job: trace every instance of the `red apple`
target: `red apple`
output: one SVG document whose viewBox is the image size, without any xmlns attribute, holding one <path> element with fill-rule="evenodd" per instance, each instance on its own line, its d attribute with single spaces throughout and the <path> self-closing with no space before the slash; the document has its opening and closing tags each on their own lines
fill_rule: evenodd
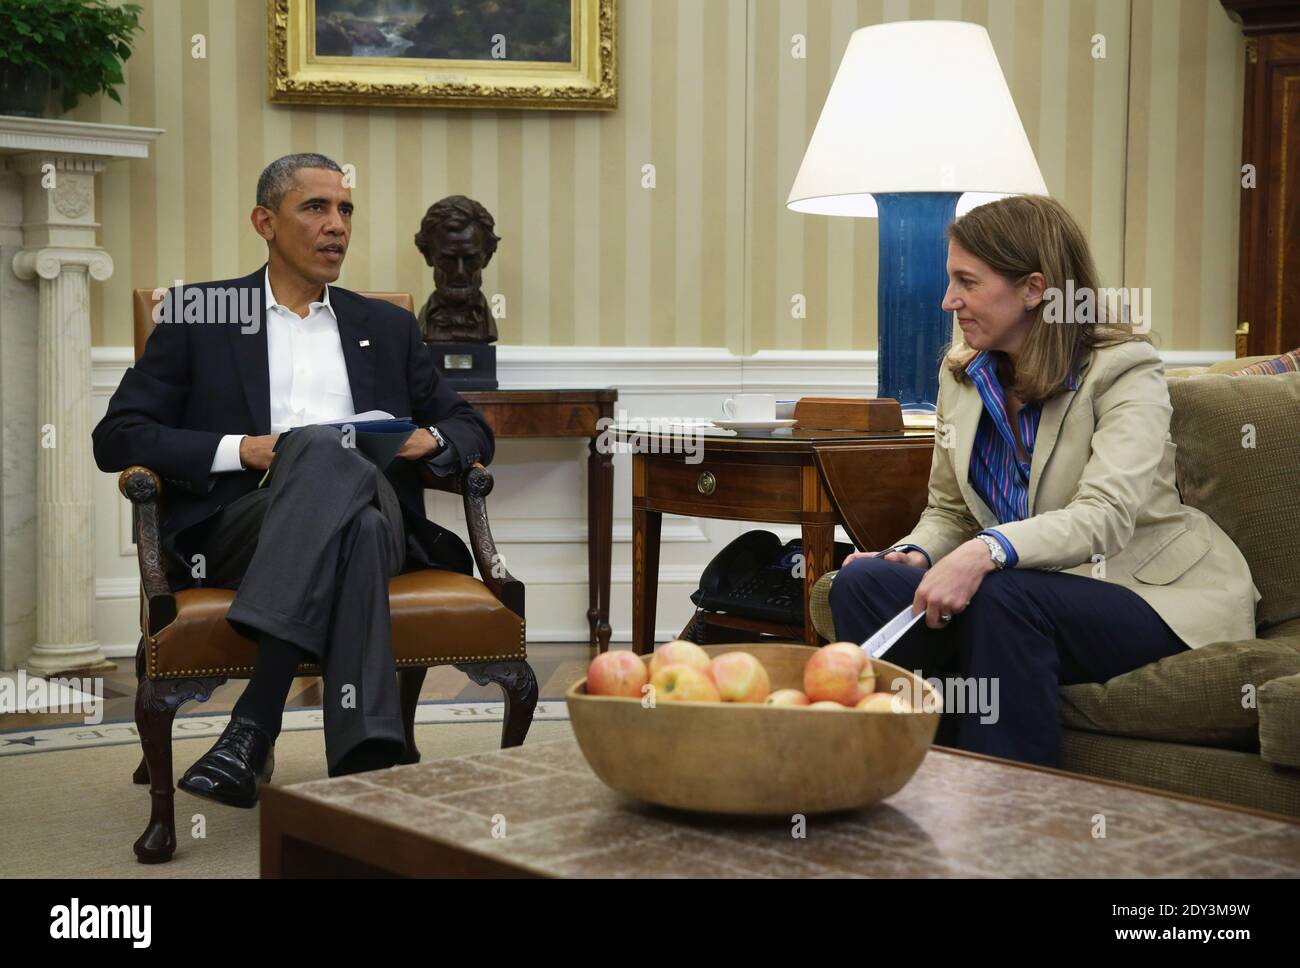
<svg viewBox="0 0 1300 968">
<path fill-rule="evenodd" d="M 657 701 L 702 701 L 719 702 L 720 698 L 717 688 L 706 673 L 690 665 L 676 664 L 663 667 L 652 676 L 651 684 L 654 688 Z"/>
<path fill-rule="evenodd" d="M 623 650 L 600 653 L 591 661 L 587 673 L 587 693 L 593 695 L 621 696 L 639 698 L 642 694 L 642 688 L 649 680 L 649 675 L 643 660 L 633 652 Z"/>
<path fill-rule="evenodd" d="M 708 667 L 708 673 L 717 688 L 723 702 L 761 703 L 771 690 L 770 676 L 760 662 L 750 654 L 738 651 L 723 654 L 713 658 Z"/>
<path fill-rule="evenodd" d="M 810 700 L 802 691 L 794 689 L 782 689 L 773 692 L 765 698 L 766 705 L 785 706 L 810 706 Z"/>
<path fill-rule="evenodd" d="M 803 681 L 804 691 L 813 704 L 819 701 L 832 701 L 847 706 L 855 704 L 860 699 L 860 667 L 853 657 L 846 655 L 841 651 L 829 651 L 821 648 L 805 665 Z"/>
<path fill-rule="evenodd" d="M 710 656 L 699 645 L 683 640 L 672 640 L 656 648 L 649 665 L 649 674 L 652 679 L 664 667 L 675 664 L 685 664 L 704 672 L 710 663 Z"/>
<path fill-rule="evenodd" d="M 849 707 L 837 702 L 829 700 L 821 700 L 810 704 L 809 708 L 814 709 L 827 709 L 847 711 Z"/>
<path fill-rule="evenodd" d="M 912 707 L 905 697 L 900 694 L 889 692 L 876 692 L 865 697 L 855 705 L 856 709 L 872 712 L 891 712 L 908 713 L 913 711 Z"/>
<path fill-rule="evenodd" d="M 823 647 L 823 651 L 832 651 L 850 657 L 858 666 L 859 689 L 858 699 L 864 698 L 874 692 L 876 687 L 876 675 L 869 657 L 865 651 L 857 644 L 850 642 L 838 642 Z"/>
</svg>

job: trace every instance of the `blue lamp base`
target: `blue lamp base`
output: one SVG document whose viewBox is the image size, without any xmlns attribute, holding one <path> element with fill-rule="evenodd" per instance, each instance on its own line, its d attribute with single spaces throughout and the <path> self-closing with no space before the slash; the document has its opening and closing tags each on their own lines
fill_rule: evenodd
<svg viewBox="0 0 1300 968">
<path fill-rule="evenodd" d="M 878 356 L 879 360 L 878 397 L 897 399 L 903 410 L 935 412 L 938 398 L 938 372 L 942 357 L 952 341 L 952 314 L 940 308 L 947 288 L 946 264 L 948 248 L 946 227 L 954 218 L 960 193 L 873 193 L 879 212 Z"/>
</svg>

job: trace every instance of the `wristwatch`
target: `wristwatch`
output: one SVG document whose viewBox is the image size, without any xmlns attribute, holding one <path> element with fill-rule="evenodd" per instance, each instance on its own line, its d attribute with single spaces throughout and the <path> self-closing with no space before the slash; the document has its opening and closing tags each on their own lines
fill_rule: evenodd
<svg viewBox="0 0 1300 968">
<path fill-rule="evenodd" d="M 435 425 L 430 425 L 426 427 L 428 431 L 435 439 L 439 445 L 439 453 L 447 447 L 447 441 Z"/>
<path fill-rule="evenodd" d="M 1005 549 L 1000 542 L 992 535 L 975 535 L 986 544 L 989 548 L 992 559 L 998 570 L 1005 569 L 1007 562 L 1007 557 Z"/>
</svg>

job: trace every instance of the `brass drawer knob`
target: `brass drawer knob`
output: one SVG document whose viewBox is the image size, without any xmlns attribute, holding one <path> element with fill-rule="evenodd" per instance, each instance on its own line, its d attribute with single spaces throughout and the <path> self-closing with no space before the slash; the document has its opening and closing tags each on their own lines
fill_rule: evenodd
<svg viewBox="0 0 1300 968">
<path fill-rule="evenodd" d="M 717 482 L 715 476 L 710 472 L 706 471 L 701 473 L 697 481 L 697 489 L 699 493 L 705 496 L 709 496 L 713 494 L 716 489 Z"/>
</svg>

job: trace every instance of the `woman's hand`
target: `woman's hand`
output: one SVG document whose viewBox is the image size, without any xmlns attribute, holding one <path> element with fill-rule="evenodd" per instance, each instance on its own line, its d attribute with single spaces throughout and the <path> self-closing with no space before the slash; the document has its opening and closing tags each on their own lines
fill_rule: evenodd
<svg viewBox="0 0 1300 968">
<path fill-rule="evenodd" d="M 926 612 L 926 625 L 934 630 L 946 627 L 940 616 L 946 614 L 956 616 L 968 606 L 986 574 L 996 569 L 987 545 L 980 539 L 974 538 L 961 545 L 934 565 L 923 578 L 915 593 L 912 613 Z"/>
<path fill-rule="evenodd" d="M 926 557 L 921 553 L 914 550 L 907 551 L 891 551 L 881 557 L 886 560 L 899 562 L 923 569 L 928 567 Z M 841 567 L 847 566 L 851 562 L 857 559 L 878 556 L 878 552 L 863 551 L 850 553 L 843 561 Z"/>
</svg>

